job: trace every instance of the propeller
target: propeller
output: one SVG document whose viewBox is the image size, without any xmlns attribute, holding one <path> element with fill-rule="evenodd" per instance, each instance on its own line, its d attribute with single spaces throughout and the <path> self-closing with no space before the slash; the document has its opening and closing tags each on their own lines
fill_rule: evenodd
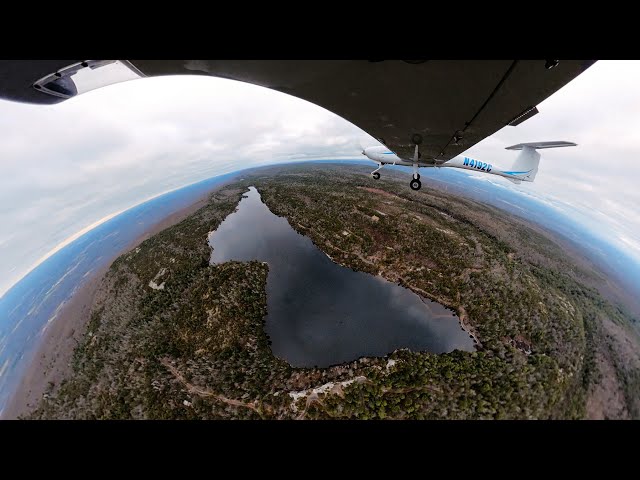
<svg viewBox="0 0 640 480">
<path fill-rule="evenodd" d="M 366 156 L 365 150 L 371 147 L 376 146 L 379 144 L 383 143 L 378 140 L 371 138 L 373 137 L 368 137 L 364 143 L 368 145 L 367 146 L 366 148 L 363 144 L 363 139 L 361 136 L 358 140 L 358 145 L 360 149 L 361 154 Z"/>
<path fill-rule="evenodd" d="M 357 142 L 361 154 L 367 156 L 366 149 L 373 147 L 378 146 L 378 147 L 385 144 L 381 141 L 383 139 L 376 139 L 367 135 L 367 138 L 360 137 Z M 364 143 L 368 146 L 366 147 L 362 144 Z"/>
<path fill-rule="evenodd" d="M 361 140 L 358 140 L 358 146 L 360 147 L 361 153 L 361 154 L 366 156 L 365 149 L 362 144 Z"/>
</svg>

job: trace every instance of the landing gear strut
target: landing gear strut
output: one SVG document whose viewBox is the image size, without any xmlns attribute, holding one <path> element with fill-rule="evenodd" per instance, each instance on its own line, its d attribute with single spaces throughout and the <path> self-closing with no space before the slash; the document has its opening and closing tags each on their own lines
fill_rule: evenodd
<svg viewBox="0 0 640 480">
<path fill-rule="evenodd" d="M 378 163 L 379 167 L 371 173 L 372 177 L 376 180 L 378 180 L 380 177 L 380 173 L 377 172 L 383 167 L 383 165 L 382 163 Z"/>
<path fill-rule="evenodd" d="M 415 191 L 420 190 L 421 187 L 420 176 L 418 172 L 418 164 L 414 162 L 413 167 L 413 178 L 410 183 L 410 188 Z M 417 152 L 414 158 L 415 160 L 417 157 Z M 416 153 L 418 148 L 416 144 Z"/>
</svg>

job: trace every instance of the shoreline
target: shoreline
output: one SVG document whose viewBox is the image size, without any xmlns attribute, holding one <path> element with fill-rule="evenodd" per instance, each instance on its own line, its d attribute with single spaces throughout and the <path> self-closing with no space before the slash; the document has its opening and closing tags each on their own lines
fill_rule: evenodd
<svg viewBox="0 0 640 480">
<path fill-rule="evenodd" d="M 85 334 L 90 314 L 96 302 L 105 291 L 104 277 L 114 260 L 130 251 L 147 239 L 192 215 L 199 208 L 207 204 L 206 200 L 230 182 L 221 182 L 199 197 L 194 197 L 194 203 L 166 215 L 155 223 L 149 225 L 146 230 L 105 260 L 104 266 L 91 272 L 78 283 L 76 293 L 62 303 L 58 317 L 54 319 L 46 330 L 42 330 L 35 347 L 17 387 L 10 397 L 4 412 L 0 415 L 0 419 L 14 419 L 21 415 L 27 415 L 37 406 L 43 396 L 49 389 L 50 381 L 55 383 L 54 391 L 58 388 L 60 383 L 71 371 L 70 363 L 77 343 Z M 567 241 L 567 245 L 558 241 L 558 237 L 551 232 L 547 232 L 543 236 L 557 244 L 560 248 L 570 250 L 566 253 L 572 258 L 574 253 L 580 255 L 580 250 Z M 539 224 L 521 219 L 495 207 L 516 221 L 536 230 L 535 226 L 542 228 Z M 461 327 L 468 333 L 464 322 L 469 320 L 463 308 L 458 314 Z M 401 285 L 421 296 L 411 286 Z M 345 266 L 334 260 L 325 253 L 330 260 L 339 265 Z M 449 309 L 446 303 L 433 299 Z M 428 292 L 423 299 L 432 299 Z M 477 337 L 471 336 L 477 343 Z M 600 269 L 593 270 L 600 273 Z"/>
<path fill-rule="evenodd" d="M 57 387 L 63 379 L 67 377 L 71 370 L 70 364 L 75 347 L 84 335 L 96 295 L 109 268 L 118 257 L 134 248 L 157 233 L 178 223 L 208 203 L 209 197 L 216 191 L 228 184 L 230 180 L 225 180 L 201 196 L 193 203 L 174 212 L 151 226 L 110 258 L 104 266 L 90 273 L 80 284 L 74 295 L 64 303 L 57 317 L 43 332 L 30 362 L 26 368 L 19 384 L 11 396 L 0 416 L 0 420 L 14 420 L 33 411 L 49 388 L 51 382 Z"/>
</svg>

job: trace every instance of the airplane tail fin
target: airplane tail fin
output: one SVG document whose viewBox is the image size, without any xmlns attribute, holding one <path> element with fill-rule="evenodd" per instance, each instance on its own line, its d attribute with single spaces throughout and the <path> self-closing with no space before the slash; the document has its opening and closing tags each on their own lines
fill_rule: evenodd
<svg viewBox="0 0 640 480">
<path fill-rule="evenodd" d="M 540 142 L 522 143 L 505 148 L 508 150 L 521 150 L 521 152 L 515 160 L 510 171 L 505 173 L 509 174 L 512 178 L 523 181 L 533 182 L 538 170 L 540 154 L 536 151 L 540 149 L 573 146 L 578 145 L 572 142 L 560 141 L 549 141 L 545 142 Z"/>
</svg>

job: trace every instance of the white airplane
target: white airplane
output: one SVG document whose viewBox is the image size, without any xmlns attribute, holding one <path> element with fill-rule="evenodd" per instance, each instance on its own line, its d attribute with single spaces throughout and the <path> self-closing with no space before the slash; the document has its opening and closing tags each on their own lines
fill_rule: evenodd
<svg viewBox="0 0 640 480">
<path fill-rule="evenodd" d="M 565 141 L 548 141 L 516 144 L 505 149 L 510 150 L 522 150 L 508 170 L 502 170 L 490 164 L 465 156 L 460 155 L 437 165 L 435 162 L 427 163 L 420 160 L 419 146 L 415 145 L 413 160 L 404 160 L 399 157 L 387 147 L 383 145 L 364 148 L 362 154 L 378 164 L 378 168 L 370 173 L 375 180 L 380 178 L 379 170 L 386 164 L 409 166 L 413 166 L 413 177 L 410 183 L 410 188 L 418 191 L 421 187 L 420 176 L 417 170 L 421 167 L 448 167 L 473 170 L 504 177 L 515 183 L 519 183 L 522 181 L 533 182 L 537 173 L 540 159 L 539 149 L 574 146 L 578 144 Z"/>
</svg>

